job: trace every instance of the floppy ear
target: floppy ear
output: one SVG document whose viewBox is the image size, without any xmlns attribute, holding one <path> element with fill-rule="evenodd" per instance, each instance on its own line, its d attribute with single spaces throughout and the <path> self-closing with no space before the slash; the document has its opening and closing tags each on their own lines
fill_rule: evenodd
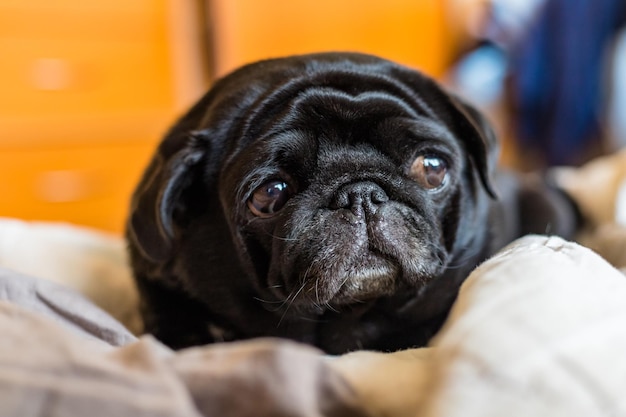
<svg viewBox="0 0 626 417">
<path fill-rule="evenodd" d="M 185 203 L 182 199 L 184 193 L 191 185 L 197 175 L 202 175 L 197 172 L 201 162 L 206 159 L 209 149 L 209 140 L 202 140 L 207 136 L 201 132 L 193 132 L 177 137 L 173 135 L 162 142 L 134 193 L 131 203 L 131 210 L 127 228 L 127 236 L 137 247 L 144 256 L 154 261 L 165 261 L 171 253 L 174 234 L 174 219 L 177 212 L 185 209 Z"/>
<path fill-rule="evenodd" d="M 446 97 L 453 109 L 460 117 L 453 117 L 454 121 L 455 132 L 462 137 L 465 142 L 472 161 L 477 169 L 481 181 L 485 189 L 492 198 L 497 198 L 497 193 L 494 184 L 494 175 L 498 164 L 499 154 L 499 143 L 493 130 L 490 124 L 482 113 L 472 106 L 457 96 L 451 94 Z"/>
</svg>

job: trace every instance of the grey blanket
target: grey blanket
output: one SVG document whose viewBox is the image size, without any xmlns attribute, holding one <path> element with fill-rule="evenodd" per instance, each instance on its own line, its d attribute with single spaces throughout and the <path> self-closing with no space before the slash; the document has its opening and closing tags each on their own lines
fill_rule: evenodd
<svg viewBox="0 0 626 417">
<path fill-rule="evenodd" d="M 626 361 L 622 360 L 626 345 L 626 278 L 593 251 L 562 239 L 535 236 L 522 238 L 476 269 L 464 284 L 447 322 L 429 347 L 392 353 L 358 352 L 331 358 L 308 346 L 272 339 L 213 345 L 173 352 L 149 336 L 136 338 L 125 327 L 80 294 L 57 284 L 0 269 L 0 417 L 64 416 L 129 416 L 295 416 L 466 417 L 551 417 L 626 416 Z M 620 245 L 626 248 L 626 235 Z"/>
<path fill-rule="evenodd" d="M 28 277 L 0 268 L 0 413 L 2 417 L 59 416 L 134 416 L 321 416 L 366 415 L 357 401 L 354 391 L 339 374 L 328 366 L 317 350 L 285 341 L 266 340 L 185 350 L 175 353 L 148 336 L 138 339 L 112 318 L 76 292 L 51 282 Z"/>
</svg>

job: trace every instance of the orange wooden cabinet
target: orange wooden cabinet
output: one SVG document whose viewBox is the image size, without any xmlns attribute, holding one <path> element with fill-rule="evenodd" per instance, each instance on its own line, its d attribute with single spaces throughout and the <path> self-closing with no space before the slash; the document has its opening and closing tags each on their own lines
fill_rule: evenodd
<svg viewBox="0 0 626 417">
<path fill-rule="evenodd" d="M 450 40 L 448 35 L 446 5 L 449 0 L 236 0 L 213 0 L 211 10 L 214 23 L 216 74 L 221 75 L 242 64 L 264 58 L 282 56 L 291 54 L 324 51 L 358 51 L 379 55 L 420 69 L 434 76 L 442 76 L 450 60 Z"/>
<path fill-rule="evenodd" d="M 143 0 L 0 0 L 0 215 L 31 219 L 69 221 L 118 233 L 122 231 L 132 189 L 162 134 L 181 112 L 205 90 L 208 84 L 206 62 L 213 61 L 215 75 L 220 76 L 240 65 L 262 58 L 326 50 L 347 50 L 373 53 L 420 68 L 434 75 L 441 75 L 448 63 L 443 0 Z M 212 22 L 206 28 L 199 26 L 202 20 Z"/>
<path fill-rule="evenodd" d="M 206 88 L 206 77 L 201 62 L 199 31 L 188 26 L 196 21 L 192 16 L 194 2 L 181 0 L 118 0 L 96 1 L 68 0 L 1 0 L 0 6 L 0 215 L 27 219 L 60 220 L 83 224 L 118 233 L 122 231 L 131 191 L 161 135 L 183 109 Z"/>
<path fill-rule="evenodd" d="M 76 147 L 62 147 L 36 150 L 24 149 L 3 150 L 0 154 L 0 193 L 3 197 L 0 203 L 2 215 L 30 219 L 40 219 L 71 222 L 90 226 L 117 233 L 121 232 L 128 205 L 128 198 L 154 145 L 141 143 L 118 145 L 103 145 Z"/>
</svg>

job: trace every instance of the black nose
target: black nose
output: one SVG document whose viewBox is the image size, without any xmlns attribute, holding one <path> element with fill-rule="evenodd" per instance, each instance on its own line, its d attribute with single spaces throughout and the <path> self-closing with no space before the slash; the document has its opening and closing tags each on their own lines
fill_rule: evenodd
<svg viewBox="0 0 626 417">
<path fill-rule="evenodd" d="M 364 214 L 374 214 L 378 209 L 380 205 L 388 201 L 389 198 L 383 189 L 378 184 L 368 181 L 366 182 L 361 182 L 348 184 L 339 189 L 330 205 L 330 209 L 339 209 L 341 208 L 350 210 L 354 215 L 360 217 Z"/>
</svg>

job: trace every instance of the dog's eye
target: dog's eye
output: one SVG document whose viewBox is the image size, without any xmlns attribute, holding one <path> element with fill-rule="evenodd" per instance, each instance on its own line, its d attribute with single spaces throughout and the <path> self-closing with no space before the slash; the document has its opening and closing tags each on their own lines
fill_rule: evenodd
<svg viewBox="0 0 626 417">
<path fill-rule="evenodd" d="M 433 190 L 441 187 L 444 183 L 446 178 L 448 166 L 445 160 L 434 155 L 420 155 L 414 161 L 410 169 L 410 176 L 419 184 L 423 187 L 429 190 Z"/>
<path fill-rule="evenodd" d="M 288 184 L 282 181 L 276 180 L 265 183 L 254 191 L 247 204 L 250 211 L 256 216 L 264 218 L 270 217 L 280 210 L 286 203 L 290 196 Z"/>
</svg>

